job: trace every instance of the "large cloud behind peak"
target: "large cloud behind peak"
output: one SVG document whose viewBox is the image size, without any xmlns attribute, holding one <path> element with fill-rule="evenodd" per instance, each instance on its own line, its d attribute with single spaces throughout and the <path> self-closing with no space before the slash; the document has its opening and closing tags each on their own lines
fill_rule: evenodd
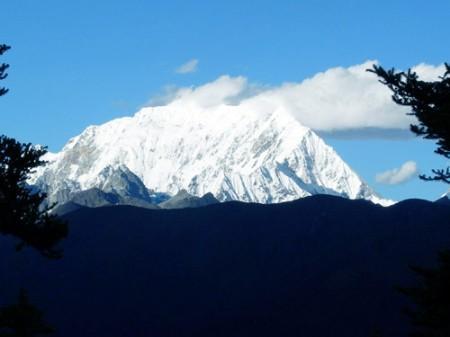
<svg viewBox="0 0 450 337">
<path fill-rule="evenodd" d="M 378 61 L 367 61 L 363 63 L 348 67 L 335 67 L 319 73 L 300 82 L 292 83 L 286 83 L 276 86 L 266 86 L 253 84 L 241 76 L 235 77 L 224 75 L 213 81 L 196 87 L 172 89 L 170 93 L 159 105 L 179 105 L 210 109 L 218 106 L 233 105 L 235 109 L 252 110 L 257 112 L 266 113 L 280 109 L 292 114 L 301 124 L 320 132 L 331 133 L 348 132 L 352 135 L 357 135 L 357 130 L 390 130 L 390 136 L 398 130 L 404 135 L 410 124 L 415 122 L 415 117 L 406 114 L 409 108 L 397 106 L 391 99 L 391 92 L 379 82 L 375 74 L 367 71 Z M 412 68 L 425 80 L 434 80 L 444 73 L 444 65 L 436 66 L 420 64 Z M 383 132 L 371 133 L 383 137 Z"/>
</svg>

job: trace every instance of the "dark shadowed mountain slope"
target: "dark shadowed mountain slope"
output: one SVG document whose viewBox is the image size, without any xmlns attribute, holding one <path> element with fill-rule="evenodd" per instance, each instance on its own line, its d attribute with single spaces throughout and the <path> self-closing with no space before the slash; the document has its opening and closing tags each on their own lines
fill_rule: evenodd
<svg viewBox="0 0 450 337">
<path fill-rule="evenodd" d="M 450 192 L 448 193 L 437 200 L 434 202 L 439 203 L 445 205 L 450 206 Z"/>
<path fill-rule="evenodd" d="M 385 209 L 363 200 L 354 201 L 328 196 L 315 196 L 284 204 L 265 205 L 230 202 L 203 207 L 171 210 L 151 210 L 126 206 L 80 209 L 65 216 L 70 223 L 70 235 L 64 244 L 65 256 L 61 261 L 46 261 L 28 250 L 19 254 L 13 252 L 13 243 L 3 238 L 0 245 L 0 300 L 12 301 L 20 286 L 27 286 L 33 303 L 40 303 L 50 323 L 56 327 L 62 337 L 88 336 L 189 336 L 258 337 L 297 336 L 320 337 L 340 336 L 351 337 L 369 336 L 374 329 L 380 329 L 384 336 L 406 336 L 407 320 L 401 312 L 407 300 L 395 291 L 393 285 L 411 284 L 414 280 L 407 264 L 433 265 L 438 249 L 450 246 L 450 207 L 418 200 L 409 200 Z"/>
</svg>

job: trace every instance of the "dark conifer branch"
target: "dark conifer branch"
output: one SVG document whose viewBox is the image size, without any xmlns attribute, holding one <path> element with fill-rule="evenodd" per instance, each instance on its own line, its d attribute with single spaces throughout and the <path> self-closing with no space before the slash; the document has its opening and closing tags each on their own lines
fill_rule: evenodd
<svg viewBox="0 0 450 337">
<path fill-rule="evenodd" d="M 50 213 L 52 206 L 44 206 L 46 194 L 38 192 L 32 192 L 27 183 L 30 174 L 34 169 L 46 163 L 40 158 L 48 151 L 45 147 L 36 147 L 29 143 L 21 143 L 9 137 L 0 134 L 0 234 L 13 236 L 19 239 L 18 250 L 28 245 L 36 249 L 43 255 L 49 258 L 58 258 L 62 256 L 62 252 L 56 246 L 60 240 L 66 237 L 68 232 L 68 225 Z M 0 80 L 5 78 L 8 65 L 2 64 L 0 68 Z M 3 44 L 0 47 L 0 55 L 4 54 L 10 47 Z M 0 96 L 4 95 L 8 90 L 0 87 Z"/>
<path fill-rule="evenodd" d="M 0 66 L 0 80 L 1 80 L 5 79 L 8 75 L 6 72 L 6 71 L 9 67 L 9 65 L 4 63 L 1 63 Z M 4 44 L 0 44 L 0 55 L 2 55 L 11 48 L 8 46 Z M 8 91 L 8 89 L 3 87 L 0 87 L 0 96 L 1 96 L 5 95 Z"/>
<path fill-rule="evenodd" d="M 393 101 L 402 106 L 406 106 L 411 108 L 409 115 L 413 115 L 417 117 L 418 123 L 410 126 L 410 130 L 417 135 L 426 139 L 435 140 L 437 146 L 436 153 L 450 159 L 450 68 L 449 64 L 445 63 L 446 70 L 440 80 L 431 82 L 421 81 L 416 73 L 411 70 L 404 72 L 396 72 L 394 68 L 386 70 L 380 66 L 374 65 L 373 69 L 367 70 L 374 73 L 380 78 L 380 82 L 385 85 L 393 92 L 392 97 Z M 432 180 L 450 183 L 450 168 L 433 171 L 434 176 L 421 175 L 420 178 L 426 180 Z"/>
</svg>

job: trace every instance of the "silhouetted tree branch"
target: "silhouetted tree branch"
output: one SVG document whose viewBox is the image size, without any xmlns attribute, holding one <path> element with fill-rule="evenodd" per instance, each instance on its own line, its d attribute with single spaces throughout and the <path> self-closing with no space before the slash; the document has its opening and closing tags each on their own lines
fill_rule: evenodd
<svg viewBox="0 0 450 337">
<path fill-rule="evenodd" d="M 42 312 L 29 302 L 28 296 L 25 290 L 21 289 L 18 300 L 19 303 L 0 308 L 0 337 L 30 337 L 53 334 L 54 333 L 54 329 L 44 322 Z"/>
<path fill-rule="evenodd" d="M 2 80 L 6 78 L 8 74 L 7 75 L 6 71 L 9 67 L 9 65 L 4 63 L 1 63 L 0 66 L 0 80 Z M 4 54 L 6 51 L 10 49 L 10 46 L 4 44 L 0 44 L 0 56 Z M 3 87 L 0 87 L 0 96 L 1 96 L 5 95 L 8 91 L 8 89 Z"/>
<path fill-rule="evenodd" d="M 426 139 L 431 139 L 436 140 L 437 148 L 434 152 L 448 159 L 450 158 L 450 65 L 445 63 L 446 70 L 440 80 L 431 82 L 421 81 L 416 73 L 410 70 L 406 72 L 396 72 L 394 68 L 386 70 L 380 66 L 374 65 L 373 69 L 367 70 L 373 72 L 381 78 L 380 82 L 388 87 L 393 93 L 392 98 L 394 102 L 400 105 L 410 107 L 412 110 L 409 114 L 417 117 L 419 123 L 411 125 L 410 128 L 413 133 Z M 442 181 L 446 183 L 450 183 L 450 168 L 445 169 L 438 169 L 432 170 L 433 176 L 420 175 L 420 179 Z"/>
<path fill-rule="evenodd" d="M 46 194 L 38 192 L 32 192 L 27 183 L 30 173 L 37 167 L 45 163 L 40 159 L 48 150 L 44 147 L 36 147 L 29 143 L 24 144 L 1 134 L 0 139 L 0 233 L 6 235 L 12 235 L 22 240 L 17 246 L 17 250 L 26 245 L 32 246 L 45 256 L 51 258 L 57 258 L 62 255 L 61 250 L 56 248 L 57 243 L 67 236 L 68 230 L 67 225 L 55 216 L 50 214 L 51 207 L 43 206 Z M 8 65 L 2 64 L 0 68 L 0 80 L 5 79 Z M 10 47 L 3 44 L 0 47 L 0 55 L 7 51 Z M 4 95 L 8 90 L 0 87 L 0 96 Z"/>
</svg>

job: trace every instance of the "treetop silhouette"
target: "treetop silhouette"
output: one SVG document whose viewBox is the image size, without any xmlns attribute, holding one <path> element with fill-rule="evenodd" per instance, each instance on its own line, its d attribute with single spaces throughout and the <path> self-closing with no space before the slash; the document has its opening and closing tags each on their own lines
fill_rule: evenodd
<svg viewBox="0 0 450 337">
<path fill-rule="evenodd" d="M 26 182 L 30 175 L 36 167 L 46 164 L 41 158 L 47 151 L 46 147 L 36 147 L 29 143 L 21 143 L 12 138 L 1 135 L 0 140 L 0 234 L 12 235 L 20 239 L 17 250 L 27 245 L 33 247 L 43 255 L 50 258 L 58 258 L 62 256 L 61 250 L 55 247 L 59 241 L 68 235 L 68 225 L 55 216 L 50 214 L 51 206 L 44 206 L 43 202 L 46 197 L 46 193 L 33 192 Z M 0 64 L 0 81 L 6 77 L 7 64 Z M 0 48 L 0 56 L 8 50 L 9 46 L 2 44 Z M 0 96 L 4 95 L 9 89 L 0 88 Z"/>
<path fill-rule="evenodd" d="M 417 74 L 411 70 L 404 72 L 396 72 L 394 68 L 387 70 L 380 66 L 374 65 L 369 71 L 374 73 L 380 77 L 380 82 L 388 87 L 393 93 L 392 98 L 394 102 L 400 105 L 410 107 L 412 110 L 409 114 L 417 117 L 419 123 L 410 125 L 410 128 L 413 133 L 426 139 L 436 140 L 437 149 L 434 152 L 450 160 L 450 65 L 445 63 L 446 70 L 439 81 L 433 81 L 429 82 L 420 80 Z M 450 167 L 443 169 L 432 169 L 433 176 L 420 175 L 420 179 L 429 180 L 442 181 L 450 184 Z"/>
<path fill-rule="evenodd" d="M 32 192 L 26 181 L 33 169 L 44 164 L 41 158 L 47 151 L 45 147 L 37 148 L 30 144 L 23 144 L 11 138 L 0 135 L 0 233 L 7 235 L 12 235 L 22 240 L 17 246 L 17 250 L 27 245 L 36 249 L 45 256 L 51 258 L 57 258 L 61 256 L 61 251 L 55 247 L 59 241 L 67 236 L 68 232 L 67 225 L 56 216 L 49 213 L 51 206 L 42 206 L 47 194 L 39 192 Z"/>
<path fill-rule="evenodd" d="M 0 337 L 31 337 L 45 335 L 49 335 L 54 333 L 54 329 L 43 320 L 43 313 L 36 307 L 29 302 L 28 296 L 25 290 L 21 288 L 17 304 L 14 304 L 0 308 Z"/>
</svg>

